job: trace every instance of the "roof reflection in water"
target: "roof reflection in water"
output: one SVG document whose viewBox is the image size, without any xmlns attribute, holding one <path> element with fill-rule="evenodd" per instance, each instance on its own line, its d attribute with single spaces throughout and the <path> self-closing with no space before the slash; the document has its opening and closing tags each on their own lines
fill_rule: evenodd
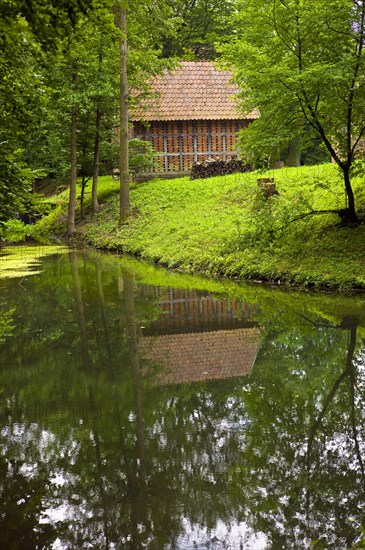
<svg viewBox="0 0 365 550">
<path fill-rule="evenodd" d="M 218 299 L 195 291 L 187 291 L 146 287 L 145 292 L 154 292 L 158 297 L 162 313 L 155 322 L 143 331 L 139 344 L 139 350 L 142 357 L 153 363 L 162 366 L 157 378 L 158 384 L 168 384 L 187 383 L 249 375 L 254 365 L 260 343 L 260 331 L 250 320 L 251 308 L 241 302 Z"/>
</svg>

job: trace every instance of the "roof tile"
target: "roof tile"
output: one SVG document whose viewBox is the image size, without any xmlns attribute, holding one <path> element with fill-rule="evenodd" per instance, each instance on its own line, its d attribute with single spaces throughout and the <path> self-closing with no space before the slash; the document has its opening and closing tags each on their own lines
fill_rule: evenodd
<svg viewBox="0 0 365 550">
<path fill-rule="evenodd" d="M 258 118 L 258 113 L 256 109 L 246 117 L 239 112 L 235 96 L 238 91 L 237 86 L 231 82 L 231 72 L 217 69 L 211 62 L 203 61 L 195 61 L 193 62 L 181 62 L 173 72 L 165 71 L 163 75 L 155 77 L 152 83 L 152 91 L 156 94 L 154 98 L 148 100 L 143 104 L 131 110 L 131 120 L 137 121 L 168 120 L 224 120 L 251 119 Z"/>
</svg>

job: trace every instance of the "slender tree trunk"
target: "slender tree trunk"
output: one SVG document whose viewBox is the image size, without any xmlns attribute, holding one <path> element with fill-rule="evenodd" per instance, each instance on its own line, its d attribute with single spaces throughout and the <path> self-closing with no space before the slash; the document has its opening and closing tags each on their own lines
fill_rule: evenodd
<svg viewBox="0 0 365 550">
<path fill-rule="evenodd" d="M 76 200 L 77 169 L 77 106 L 73 105 L 71 112 L 71 171 L 70 178 L 69 201 L 68 207 L 67 230 L 68 236 L 72 236 L 75 232 L 75 222 Z M 77 71 L 75 67 L 74 70 L 72 80 L 72 86 L 75 90 L 77 79 Z"/>
<path fill-rule="evenodd" d="M 86 185 L 86 181 L 85 174 L 82 174 L 81 188 L 80 201 L 80 214 L 81 220 L 84 220 L 84 194 Z"/>
<path fill-rule="evenodd" d="M 91 177 L 87 178 L 85 171 L 86 153 L 87 149 L 87 145 L 86 140 L 83 140 L 82 143 L 81 159 L 82 173 L 81 189 L 80 200 L 80 215 L 82 220 L 84 220 L 84 199 L 85 191 L 87 183 L 90 178 Z"/>
<path fill-rule="evenodd" d="M 101 135 L 100 137 L 102 115 L 102 111 L 98 101 L 96 113 L 95 130 L 94 154 L 93 156 L 93 167 L 92 190 L 92 210 L 95 214 L 99 209 L 97 194 L 98 180 L 99 171 L 100 149 Z M 103 60 L 103 53 L 100 51 L 98 61 L 99 59 L 99 77 L 101 73 L 101 68 Z"/>
<path fill-rule="evenodd" d="M 344 221 L 351 223 L 357 223 L 358 220 L 355 207 L 355 201 L 350 179 L 350 169 L 348 165 L 346 165 L 342 168 L 343 170 L 345 189 L 348 201 L 347 213 L 346 217 Z"/>
<path fill-rule="evenodd" d="M 289 146 L 287 161 L 287 165 L 290 167 L 296 167 L 300 166 L 301 152 L 301 136 L 297 136 L 297 137 L 291 140 Z"/>
<path fill-rule="evenodd" d="M 120 8 L 120 29 L 122 33 L 120 41 L 120 125 L 119 140 L 120 154 L 119 159 L 120 181 L 120 206 L 119 225 L 123 224 L 130 214 L 129 183 L 129 166 L 128 143 L 128 91 L 127 68 L 127 14 L 125 8 Z"/>
<path fill-rule="evenodd" d="M 100 140 L 101 142 L 100 132 L 102 113 L 101 109 L 98 106 L 96 114 L 95 135 L 93 162 L 92 192 L 92 207 L 93 213 L 96 213 L 99 209 L 98 199 L 97 194 L 98 182 L 99 170 L 100 148 Z"/>
</svg>

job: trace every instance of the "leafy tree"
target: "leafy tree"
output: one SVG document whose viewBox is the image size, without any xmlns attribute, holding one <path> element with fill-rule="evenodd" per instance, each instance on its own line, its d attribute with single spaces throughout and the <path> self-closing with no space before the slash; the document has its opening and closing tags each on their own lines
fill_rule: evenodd
<svg viewBox="0 0 365 550">
<path fill-rule="evenodd" d="M 119 98 L 119 163 L 120 185 L 120 198 L 119 221 L 120 226 L 127 220 L 130 215 L 129 178 L 128 125 L 128 97 L 129 91 L 127 69 L 127 11 L 126 7 L 120 7 L 116 17 L 120 32 L 120 46 L 119 67 L 120 71 Z"/>
<path fill-rule="evenodd" d="M 120 31 L 119 80 L 119 157 L 120 191 L 119 225 L 123 225 L 130 215 L 129 181 L 128 116 L 130 78 L 129 63 L 135 62 L 135 66 L 140 74 L 135 83 L 135 89 L 147 90 L 147 77 L 158 72 L 165 65 L 161 60 L 161 51 L 160 42 L 163 37 L 173 32 L 174 22 L 172 11 L 167 0 L 162 0 L 157 3 L 146 0 L 136 0 L 131 4 L 125 0 L 116 9 L 116 23 Z M 148 58 L 149 64 L 145 64 Z"/>
<path fill-rule="evenodd" d="M 72 162 L 68 223 L 68 234 L 72 235 L 75 230 L 76 200 L 76 176 L 82 176 L 81 207 L 83 202 L 83 193 L 88 180 L 92 176 L 92 207 L 94 212 L 98 210 L 97 183 L 100 162 L 111 169 L 115 150 L 124 151 L 122 162 L 117 161 L 126 184 L 122 184 L 123 196 L 129 204 L 128 129 L 128 83 L 124 82 L 123 109 L 118 109 L 121 102 L 119 91 L 120 77 L 119 57 L 120 43 L 124 44 L 124 60 L 129 73 L 124 75 L 132 87 L 143 96 L 147 87 L 148 75 L 161 71 L 168 61 L 161 59 L 158 43 L 162 32 L 170 32 L 172 28 L 164 2 L 157 4 L 142 0 L 125 9 L 124 4 L 112 7 L 112 3 L 107 0 L 97 5 L 89 17 L 82 17 L 62 42 L 62 49 L 49 56 L 43 72 L 47 90 L 47 111 L 42 124 L 42 138 L 37 141 L 37 150 L 32 157 L 32 164 L 48 167 L 50 172 L 63 175 L 70 174 L 71 150 Z M 128 15 L 128 49 L 126 49 L 125 34 L 118 27 L 120 10 Z M 117 140 L 115 129 L 119 126 L 124 138 Z M 156 17 L 162 21 L 160 27 L 155 25 Z M 120 124 L 120 115 L 124 121 L 124 126 Z"/>
<path fill-rule="evenodd" d="M 61 0 L 55 3 L 50 0 L 20 0 L 16 2 L 11 2 L 4 0 L 0 7 L 1 19 L 0 40 L 4 43 L 8 42 L 9 36 L 13 33 L 13 29 L 9 29 L 8 25 L 16 24 L 22 20 L 26 21 L 34 37 L 43 49 L 47 49 L 54 48 L 57 44 L 59 39 L 63 39 L 64 37 L 72 28 L 81 14 L 86 14 L 93 9 L 95 2 L 86 0 Z"/>
<path fill-rule="evenodd" d="M 164 56 L 169 57 L 175 56 L 181 58 L 183 57 L 203 59 L 214 59 L 216 56 L 216 51 L 213 43 L 220 38 L 230 33 L 232 28 L 230 18 L 234 9 L 234 4 L 226 0 L 169 0 L 169 4 L 173 10 L 176 19 L 177 29 L 175 36 L 165 36 L 163 39 L 163 52 Z"/>
<path fill-rule="evenodd" d="M 33 123 L 40 120 L 44 103 L 41 80 L 36 73 L 36 65 L 39 54 L 37 45 L 24 20 L 9 21 L 9 32 L 6 38 L 2 33 L 3 20 L 0 24 L 0 96 L 1 121 L 0 132 L 0 224 L 11 218 L 32 210 L 30 201 L 34 175 L 25 162 L 23 153 L 30 136 L 34 135 Z M 28 47 L 24 49 L 24 40 Z"/>
<path fill-rule="evenodd" d="M 361 0 L 290 0 L 283 2 L 276 0 L 261 2 L 254 0 L 236 0 L 237 12 L 234 16 L 235 34 L 220 48 L 226 64 L 234 68 L 236 79 L 241 88 L 242 108 L 248 112 L 257 106 L 262 116 L 246 130 L 242 142 L 247 139 L 249 148 L 272 153 L 277 148 L 302 134 L 303 126 L 309 126 L 313 134 L 320 137 L 342 174 L 347 199 L 346 220 L 352 223 L 357 221 L 354 196 L 351 183 L 351 175 L 356 171 L 357 160 L 360 155 L 359 145 L 365 132 L 364 58 L 365 24 L 365 3 Z"/>
<path fill-rule="evenodd" d="M 31 143 L 38 141 L 41 122 L 45 116 L 46 98 L 47 94 L 42 76 L 42 67 L 45 51 L 55 50 L 59 44 L 60 39 L 72 29 L 81 13 L 85 14 L 93 9 L 93 3 L 82 0 L 64 0 L 55 4 L 55 2 L 34 0 L 28 1 L 22 0 L 18 2 L 1 1 L 0 8 L 0 106 L 1 112 L 0 145 L 0 223 L 25 212 L 31 212 L 33 200 L 31 194 L 34 178 L 37 174 L 31 171 L 26 152 Z"/>
</svg>

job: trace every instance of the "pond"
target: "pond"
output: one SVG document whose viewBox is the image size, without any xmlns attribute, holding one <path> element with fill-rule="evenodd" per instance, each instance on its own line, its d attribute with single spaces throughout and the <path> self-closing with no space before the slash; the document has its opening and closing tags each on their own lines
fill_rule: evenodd
<svg viewBox="0 0 365 550">
<path fill-rule="evenodd" d="M 365 340 L 365 296 L 301 292 L 184 276 L 124 258 L 93 252 L 36 249 L 0 250 L 0 434 L 0 547 L 6 549 L 207 549 L 260 549 L 351 548 L 361 538 L 365 508 Z"/>
</svg>

